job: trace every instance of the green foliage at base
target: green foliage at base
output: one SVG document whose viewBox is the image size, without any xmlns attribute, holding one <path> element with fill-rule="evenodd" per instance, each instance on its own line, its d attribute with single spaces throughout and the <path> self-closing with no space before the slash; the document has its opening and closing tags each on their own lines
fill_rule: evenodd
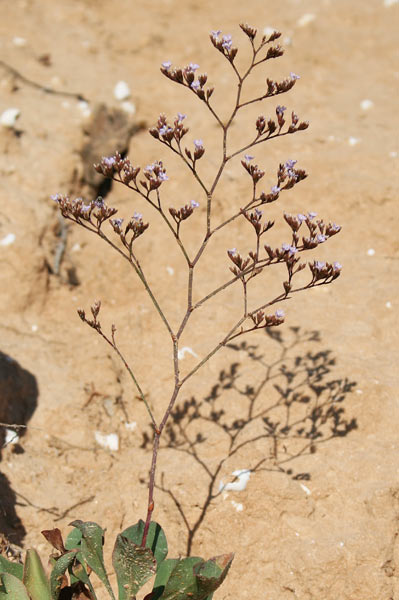
<svg viewBox="0 0 399 600">
<path fill-rule="evenodd" d="M 60 531 L 55 529 L 42 532 L 58 553 L 50 555 L 51 572 L 48 580 L 37 552 L 33 549 L 27 551 L 24 566 L 14 563 L 0 555 L 0 600 L 70 600 L 74 597 L 84 597 L 97 600 L 90 578 L 93 571 L 106 589 L 111 600 L 135 600 L 137 592 L 155 575 L 155 579 L 152 591 L 143 600 L 212 600 L 213 594 L 224 581 L 233 559 L 233 554 L 222 555 L 207 560 L 197 557 L 167 559 L 168 548 L 165 534 L 159 524 L 151 521 L 144 548 L 141 543 L 144 531 L 144 522 L 140 521 L 117 536 L 112 555 L 112 561 L 118 584 L 118 593 L 116 597 L 109 581 L 103 555 L 104 531 L 97 523 L 77 520 L 71 523 L 72 529 L 64 544 Z"/>
</svg>

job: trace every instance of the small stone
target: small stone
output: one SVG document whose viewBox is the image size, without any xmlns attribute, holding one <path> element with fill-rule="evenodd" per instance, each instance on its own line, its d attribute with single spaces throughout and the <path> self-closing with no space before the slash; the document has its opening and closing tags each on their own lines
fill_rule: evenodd
<svg viewBox="0 0 399 600">
<path fill-rule="evenodd" d="M 367 252 L 368 256 L 374 256 L 375 254 L 375 250 L 373 248 L 369 248 Z"/>
<path fill-rule="evenodd" d="M 1 114 L 0 118 L 0 122 L 3 127 L 12 128 L 13 128 L 16 122 L 20 115 L 21 114 L 20 109 L 16 108 L 8 108 Z"/>
<path fill-rule="evenodd" d="M 25 38 L 17 36 L 15 36 L 12 41 L 14 45 L 18 47 L 22 47 L 26 46 L 27 42 L 27 41 Z"/>
<path fill-rule="evenodd" d="M 125 101 L 121 103 L 121 108 L 127 113 L 131 115 L 134 115 L 136 112 L 136 108 L 133 102 L 127 101 Z"/>
<path fill-rule="evenodd" d="M 114 96 L 116 99 L 121 101 L 126 100 L 130 97 L 131 94 L 130 89 L 128 85 L 125 81 L 120 81 L 115 85 L 114 92 Z"/>
<path fill-rule="evenodd" d="M 296 24 L 300 27 L 305 27 L 316 19 L 316 17 L 314 14 L 310 13 L 307 13 L 300 17 Z"/>
<path fill-rule="evenodd" d="M 15 239 L 16 239 L 16 235 L 12 233 L 8 233 L 4 238 L 0 240 L 0 246 L 7 246 L 13 243 L 14 243 Z"/>
<path fill-rule="evenodd" d="M 358 144 L 360 141 L 360 139 L 352 136 L 348 138 L 348 143 L 350 146 L 354 146 Z"/>
<path fill-rule="evenodd" d="M 366 111 L 373 107 L 374 105 L 373 101 L 369 99 L 365 99 L 361 101 L 360 104 L 361 109 Z"/>
</svg>

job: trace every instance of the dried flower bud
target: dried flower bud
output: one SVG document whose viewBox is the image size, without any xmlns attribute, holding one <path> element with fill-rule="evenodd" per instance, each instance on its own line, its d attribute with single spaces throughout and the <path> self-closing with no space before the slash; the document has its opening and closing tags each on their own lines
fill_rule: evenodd
<svg viewBox="0 0 399 600">
<path fill-rule="evenodd" d="M 203 141 L 200 139 L 196 139 L 198 140 L 194 140 L 194 148 L 195 146 L 194 155 L 194 159 L 196 160 L 200 159 L 203 155 L 205 151 L 205 149 L 203 145 Z"/>
<path fill-rule="evenodd" d="M 266 59 L 270 59 L 279 57 L 283 55 L 284 54 L 284 50 L 278 45 L 269 48 L 266 55 Z M 271 41 L 270 37 L 268 41 Z"/>
<path fill-rule="evenodd" d="M 239 25 L 243 32 L 252 40 L 255 38 L 257 31 L 255 28 L 251 27 L 247 24 L 242 24 L 242 23 Z"/>
</svg>

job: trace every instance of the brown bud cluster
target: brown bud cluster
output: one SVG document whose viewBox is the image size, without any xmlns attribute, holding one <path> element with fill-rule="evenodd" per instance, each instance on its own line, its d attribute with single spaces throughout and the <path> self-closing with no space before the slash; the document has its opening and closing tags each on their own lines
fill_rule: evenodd
<svg viewBox="0 0 399 600">
<path fill-rule="evenodd" d="M 71 219 L 78 223 L 83 220 L 96 225 L 98 229 L 102 223 L 117 213 L 117 209 L 108 207 L 102 197 L 98 197 L 96 200 L 92 200 L 87 205 L 82 198 L 71 199 L 65 195 L 57 194 L 51 198 L 58 204 L 63 216 Z"/>
<path fill-rule="evenodd" d="M 149 227 L 149 223 L 144 223 L 142 216 L 140 213 L 135 212 L 133 216 L 124 228 L 123 225 L 123 219 L 111 219 L 110 223 L 114 230 L 119 236 L 122 242 L 125 247 L 131 249 L 133 243 L 137 238 L 143 234 L 145 230 Z M 128 235 L 130 231 L 131 235 Z"/>
<path fill-rule="evenodd" d="M 254 40 L 254 37 L 255 39 L 257 33 L 257 29 L 253 28 L 247 24 L 240 23 L 242 24 L 239 25 L 243 32 L 248 36 L 250 40 Z"/>
<path fill-rule="evenodd" d="M 217 48 L 232 64 L 239 48 L 233 47 L 232 43 L 232 39 L 231 35 L 224 35 L 220 38 L 221 32 L 219 31 L 213 31 L 210 35 L 211 41 L 215 48 Z"/>
<path fill-rule="evenodd" d="M 115 152 L 114 156 L 107 157 L 103 157 L 99 163 L 94 165 L 95 170 L 105 176 L 105 177 L 112 178 L 118 173 L 120 179 L 124 184 L 128 185 L 133 181 L 135 185 L 137 176 L 140 170 L 140 167 L 134 167 L 128 158 L 123 158 L 119 152 Z"/>
<path fill-rule="evenodd" d="M 144 176 L 146 177 L 147 181 L 141 179 L 140 184 L 149 192 L 158 189 L 163 183 L 169 179 L 166 174 L 166 170 L 163 165 L 162 161 L 156 161 L 152 164 L 147 166 L 143 171 Z"/>
<path fill-rule="evenodd" d="M 242 165 L 252 178 L 253 182 L 256 183 L 265 175 L 265 172 L 260 169 L 259 169 L 258 165 L 252 165 L 248 159 L 244 158 L 241 162 Z"/>
<path fill-rule="evenodd" d="M 171 62 L 166 62 L 161 65 L 161 72 L 171 80 L 191 89 L 201 100 L 208 102 L 214 90 L 213 86 L 205 89 L 204 87 L 207 81 L 207 75 L 206 73 L 198 75 L 197 80 L 195 77 L 195 71 L 199 68 L 198 65 L 191 64 L 183 68 L 171 68 Z"/>
<path fill-rule="evenodd" d="M 150 134 L 155 138 L 160 140 L 170 146 L 172 145 L 172 141 L 180 142 L 183 137 L 189 130 L 188 128 L 184 127 L 183 122 L 185 115 L 180 114 L 174 119 L 173 126 L 168 123 L 165 115 L 161 114 L 155 126 L 149 130 Z"/>
<path fill-rule="evenodd" d="M 99 332 L 101 331 L 101 324 L 97 319 L 101 306 L 101 301 L 97 301 L 91 308 L 92 316 L 93 314 L 93 319 L 88 319 L 83 309 L 77 309 L 78 314 L 82 321 L 83 321 L 93 328 Z"/>
<path fill-rule="evenodd" d="M 269 136 L 275 132 L 277 128 L 277 126 L 274 120 L 270 119 L 269 119 L 266 124 L 266 118 L 262 115 L 261 115 L 257 118 L 256 123 L 256 128 L 258 132 L 259 136 L 263 134 L 267 134 Z"/>
<path fill-rule="evenodd" d="M 172 207 L 169 208 L 169 212 L 177 224 L 181 224 L 181 221 L 185 220 L 193 214 L 195 208 L 199 206 L 198 202 L 193 201 L 189 204 L 187 204 L 181 208 L 177 210 Z"/>
<path fill-rule="evenodd" d="M 327 262 L 315 261 L 309 263 L 309 267 L 312 274 L 312 280 L 310 285 L 315 284 L 316 282 L 324 280 L 323 283 L 328 283 L 339 277 L 342 268 L 340 264 L 336 262 L 332 264 Z"/>
<path fill-rule="evenodd" d="M 250 258 L 243 259 L 239 252 L 234 248 L 227 251 L 228 256 L 232 262 L 237 266 L 229 268 L 234 275 L 239 276 L 242 272 L 248 266 L 250 262 Z"/>
<path fill-rule="evenodd" d="M 241 210 L 241 212 L 243 215 L 251 224 L 254 227 L 256 235 L 259 237 L 272 228 L 274 224 L 274 221 L 266 221 L 262 226 L 262 222 L 261 222 L 263 214 L 262 211 L 257 208 L 252 212 Z"/>
<path fill-rule="evenodd" d="M 274 326 L 278 326 L 284 322 L 284 315 L 283 311 L 278 311 L 273 315 L 266 315 L 263 310 L 260 310 L 255 313 L 250 315 L 251 318 L 254 324 L 256 329 Z"/>
</svg>

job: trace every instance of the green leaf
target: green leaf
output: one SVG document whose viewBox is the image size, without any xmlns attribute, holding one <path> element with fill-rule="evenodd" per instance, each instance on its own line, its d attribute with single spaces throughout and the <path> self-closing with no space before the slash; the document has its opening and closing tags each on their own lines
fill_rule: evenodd
<svg viewBox="0 0 399 600">
<path fill-rule="evenodd" d="M 205 600 L 208 594 L 218 589 L 223 582 L 228 572 L 235 555 L 231 553 L 218 556 L 210 559 L 201 565 L 194 567 L 194 572 L 197 579 L 198 591 L 198 595 L 194 596 L 193 600 Z"/>
<path fill-rule="evenodd" d="M 77 552 L 76 550 L 67 553 L 58 558 L 54 567 L 51 572 L 50 579 L 50 584 L 51 596 L 52 600 L 58 600 L 59 594 L 63 580 L 63 576 L 65 572 L 72 563 L 76 556 Z"/>
<path fill-rule="evenodd" d="M 166 559 L 159 565 L 152 592 L 149 596 L 149 600 L 158 600 L 162 596 L 167 582 L 173 570 L 179 561 L 179 559 Z"/>
<path fill-rule="evenodd" d="M 88 574 L 85 565 L 81 562 L 83 559 L 80 552 L 77 555 L 77 562 L 72 565 L 69 569 L 70 579 L 71 585 L 79 581 L 83 582 L 89 589 L 95 599 L 97 598 L 92 585 Z"/>
<path fill-rule="evenodd" d="M 23 573 L 23 566 L 22 564 L 10 561 L 4 557 L 5 556 L 0 555 L 0 573 L 8 573 L 16 577 L 22 581 Z"/>
<path fill-rule="evenodd" d="M 33 549 L 28 549 L 26 555 L 23 574 L 23 582 L 31 599 L 32 600 L 51 600 L 50 587 L 38 553 Z"/>
<path fill-rule="evenodd" d="M 146 547 L 150 548 L 157 562 L 158 566 L 165 558 L 167 556 L 168 550 L 167 540 L 164 532 L 159 524 L 155 522 L 151 522 L 149 526 L 146 542 Z M 140 519 L 138 523 L 125 529 L 121 534 L 124 537 L 134 542 L 136 545 L 141 546 L 145 523 Z"/>
<path fill-rule="evenodd" d="M 112 558 L 115 571 L 117 576 L 119 595 L 119 600 L 130 600 L 140 589 L 156 572 L 157 563 L 149 547 L 141 547 L 121 534 L 117 536 Z"/>
<path fill-rule="evenodd" d="M 166 583 L 165 579 L 170 565 L 163 565 L 165 570 L 158 582 L 166 585 L 161 595 L 155 595 L 151 600 L 158 598 L 162 600 L 185 600 L 189 597 L 192 600 L 211 600 L 213 592 L 221 585 L 225 578 L 232 562 L 233 558 L 232 554 L 218 556 L 207 561 L 200 558 L 190 557 L 178 561 L 173 568 Z M 154 592 L 158 591 L 154 585 Z M 158 586 L 160 591 L 162 586 Z"/>
<path fill-rule="evenodd" d="M 82 536 L 82 532 L 79 528 L 74 528 L 69 534 L 65 542 L 65 548 L 68 550 L 72 550 L 78 548 L 80 548 L 81 544 Z"/>
<path fill-rule="evenodd" d="M 20 579 L 9 573 L 2 573 L 0 576 L 0 600 L 30 600 L 28 594 L 24 585 Z"/>
<path fill-rule="evenodd" d="M 189 593 L 190 600 L 196 600 L 197 584 L 196 577 L 194 573 L 194 567 L 200 567 L 204 562 L 204 560 L 198 557 L 187 557 L 189 558 L 179 559 L 173 569 L 166 584 L 162 596 L 162 600 L 187 600 Z"/>
<path fill-rule="evenodd" d="M 70 525 L 79 529 L 82 533 L 81 548 L 82 554 L 84 559 L 97 575 L 105 586 L 112 599 L 112 600 L 116 600 L 107 575 L 104 564 L 103 551 L 103 539 L 104 531 L 99 525 L 93 522 L 84 522 L 80 520 L 76 520 L 70 524 Z"/>
</svg>

